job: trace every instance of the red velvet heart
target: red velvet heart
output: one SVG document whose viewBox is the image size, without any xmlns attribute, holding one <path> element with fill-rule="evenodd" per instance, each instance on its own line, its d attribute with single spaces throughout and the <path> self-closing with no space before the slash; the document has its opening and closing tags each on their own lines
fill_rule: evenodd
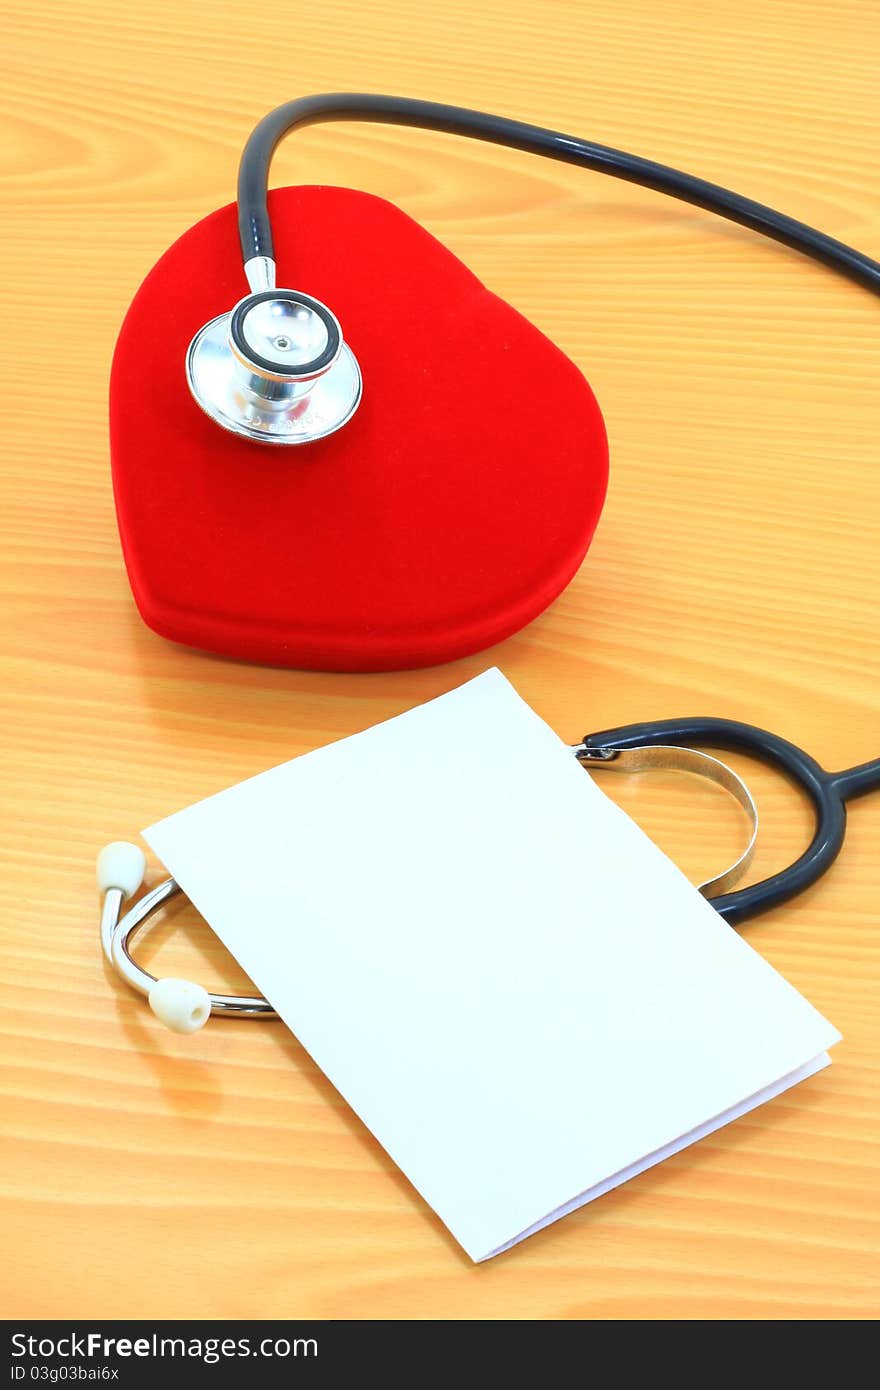
<svg viewBox="0 0 880 1390">
<path fill-rule="evenodd" d="M 364 387 L 360 410 L 338 433 L 316 443 L 282 449 L 248 441 L 221 429 L 192 401 L 183 370 L 192 334 L 210 318 L 231 308 L 244 292 L 233 204 L 217 211 L 186 232 L 157 263 L 137 293 L 121 330 L 111 376 L 110 417 L 114 490 L 124 555 L 136 603 L 146 623 L 168 638 L 223 655 L 302 668 L 363 671 L 431 665 L 472 653 L 510 635 L 542 611 L 571 579 L 586 552 L 602 506 L 608 474 L 604 425 L 593 394 L 576 366 L 508 304 L 487 291 L 459 260 L 400 210 L 380 198 L 340 188 L 293 186 L 269 194 L 281 284 L 315 295 L 335 312 L 362 368 Z"/>
</svg>

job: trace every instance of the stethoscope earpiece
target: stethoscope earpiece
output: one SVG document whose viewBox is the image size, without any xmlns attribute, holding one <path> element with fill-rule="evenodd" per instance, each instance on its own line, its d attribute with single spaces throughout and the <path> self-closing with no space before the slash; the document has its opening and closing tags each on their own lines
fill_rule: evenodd
<svg viewBox="0 0 880 1390">
<path fill-rule="evenodd" d="M 274 262 L 263 256 L 245 266 L 253 290 L 228 313 L 217 316 L 196 333 L 190 344 L 186 361 L 187 382 L 197 403 L 219 426 L 259 442 L 287 445 L 312 442 L 334 433 L 353 416 L 363 392 L 360 370 L 351 348 L 345 343 L 338 320 L 322 302 L 300 291 L 274 287 Z"/>
<path fill-rule="evenodd" d="M 157 980 L 147 995 L 149 1005 L 156 1017 L 172 1031 L 181 1034 L 190 1034 L 204 1026 L 211 1014 L 211 1003 L 209 994 L 203 987 L 194 982 L 174 977 L 166 977 Z"/>
<path fill-rule="evenodd" d="M 136 845 L 126 842 L 113 842 L 102 849 L 97 857 L 96 872 L 99 891 L 105 895 L 111 892 L 119 894 L 120 901 L 134 896 L 142 884 L 146 869 L 146 861 L 143 851 Z"/>
<path fill-rule="evenodd" d="M 120 918 L 122 903 L 136 894 L 143 881 L 146 867 L 145 856 L 138 846 L 125 842 L 115 842 L 102 849 L 97 858 L 97 883 L 103 898 L 101 918 L 101 943 L 107 961 L 134 990 L 146 997 L 153 1013 L 169 1030 L 181 1034 L 190 1034 L 202 1028 L 212 1014 L 236 1017 L 277 1017 L 271 1005 L 262 997 L 213 994 L 194 982 L 175 977 L 156 978 L 137 964 L 130 953 L 129 942 L 136 931 L 146 924 L 151 915 L 181 890 L 174 879 L 166 880 L 148 892 Z"/>
</svg>

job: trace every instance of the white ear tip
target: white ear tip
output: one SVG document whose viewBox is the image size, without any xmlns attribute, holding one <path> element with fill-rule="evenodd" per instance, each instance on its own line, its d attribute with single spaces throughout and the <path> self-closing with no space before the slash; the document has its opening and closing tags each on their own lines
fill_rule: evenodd
<svg viewBox="0 0 880 1390">
<path fill-rule="evenodd" d="M 132 896 L 138 889 L 143 881 L 146 868 L 146 861 L 143 851 L 136 845 L 126 842 L 113 842 L 102 849 L 97 858 L 97 880 L 100 891 L 104 893 L 113 888 L 120 890 L 126 898 Z"/>
<path fill-rule="evenodd" d="M 194 982 L 172 977 L 156 980 L 149 993 L 148 999 L 150 1007 L 154 1013 L 171 1031 L 182 1034 L 194 1033 L 206 1023 L 211 1012 L 210 998 L 206 990 Z"/>
</svg>

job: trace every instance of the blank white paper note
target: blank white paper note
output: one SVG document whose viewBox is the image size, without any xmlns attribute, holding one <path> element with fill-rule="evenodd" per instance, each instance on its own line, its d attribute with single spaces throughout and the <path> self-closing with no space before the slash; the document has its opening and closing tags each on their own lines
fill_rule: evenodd
<svg viewBox="0 0 880 1390">
<path fill-rule="evenodd" d="M 525 704 L 498 670 L 490 670 L 460 688 L 378 726 L 275 768 L 151 826 L 144 837 L 288 1026 L 473 1259 L 485 1259 L 821 1068 L 839 1033 L 710 908 L 674 865 L 598 787 L 557 735 Z"/>
</svg>

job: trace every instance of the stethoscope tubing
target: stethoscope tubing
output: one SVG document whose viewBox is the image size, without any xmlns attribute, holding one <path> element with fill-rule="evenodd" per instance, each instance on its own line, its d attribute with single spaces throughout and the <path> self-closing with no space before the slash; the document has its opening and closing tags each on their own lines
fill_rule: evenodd
<svg viewBox="0 0 880 1390">
<path fill-rule="evenodd" d="M 288 132 L 311 124 L 335 120 L 381 123 L 420 128 L 473 138 L 602 172 L 713 212 L 813 258 L 876 293 L 880 293 L 880 263 L 865 254 L 785 214 L 705 180 L 645 158 L 564 133 L 493 114 L 420 99 L 363 93 L 330 93 L 297 98 L 275 108 L 256 125 L 244 148 L 238 174 L 238 222 L 243 261 L 274 260 L 273 238 L 267 203 L 269 170 L 275 147 Z"/>
<path fill-rule="evenodd" d="M 809 754 L 788 740 L 757 727 L 734 720 L 698 717 L 633 724 L 586 735 L 581 746 L 597 752 L 667 744 L 688 747 L 699 746 L 744 753 L 774 767 L 805 792 L 811 804 L 815 818 L 813 838 L 800 856 L 786 868 L 754 884 L 710 899 L 714 909 L 733 926 L 781 905 L 809 888 L 830 868 L 843 846 L 847 823 L 846 802 L 880 789 L 880 758 L 839 772 L 829 773 Z"/>
</svg>

